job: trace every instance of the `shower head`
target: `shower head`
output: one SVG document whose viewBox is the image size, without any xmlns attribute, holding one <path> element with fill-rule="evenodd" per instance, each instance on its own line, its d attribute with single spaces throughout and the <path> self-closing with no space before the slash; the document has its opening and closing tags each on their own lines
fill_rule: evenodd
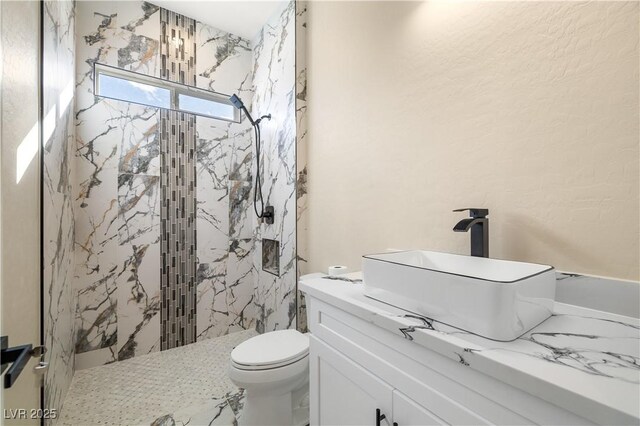
<svg viewBox="0 0 640 426">
<path fill-rule="evenodd" d="M 238 109 L 243 109 L 244 107 L 244 105 L 242 101 L 238 96 L 234 94 L 229 99 L 234 106 Z"/>
<path fill-rule="evenodd" d="M 229 98 L 230 102 L 234 105 L 234 107 L 244 112 L 246 116 L 252 125 L 256 126 L 256 122 L 253 119 L 241 100 L 238 96 L 234 94 Z"/>
</svg>

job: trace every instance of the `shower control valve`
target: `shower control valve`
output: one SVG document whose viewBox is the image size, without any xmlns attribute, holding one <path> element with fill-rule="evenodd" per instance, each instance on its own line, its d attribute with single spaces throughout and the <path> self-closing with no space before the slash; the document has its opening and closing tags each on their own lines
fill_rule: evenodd
<svg viewBox="0 0 640 426">
<path fill-rule="evenodd" d="M 272 206 L 266 206 L 264 210 L 264 212 L 262 216 L 262 220 L 267 224 L 273 224 L 274 222 L 274 207 Z"/>
</svg>

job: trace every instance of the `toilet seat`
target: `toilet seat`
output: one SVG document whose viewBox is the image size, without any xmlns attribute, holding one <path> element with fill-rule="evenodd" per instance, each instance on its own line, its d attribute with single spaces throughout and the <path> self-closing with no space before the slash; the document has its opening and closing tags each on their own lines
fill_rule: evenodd
<svg viewBox="0 0 640 426">
<path fill-rule="evenodd" d="M 281 330 L 263 334 L 252 338 L 242 343 L 232 350 L 231 357 L 231 362 L 232 366 L 240 370 L 251 371 L 266 370 L 280 368 L 300 361 L 308 356 L 309 348 L 309 337 L 295 330 Z"/>
<path fill-rule="evenodd" d="M 308 357 L 308 353 L 297 358 L 291 360 L 273 364 L 265 365 L 253 365 L 241 364 L 234 361 L 231 362 L 232 366 L 240 370 L 251 371 L 257 371 L 270 370 L 285 367 L 300 361 Z"/>
<path fill-rule="evenodd" d="M 309 337 L 294 330 L 271 331 L 254 337 L 238 345 L 231 353 L 228 372 L 230 380 L 238 387 L 244 390 L 244 402 L 242 414 L 237 422 L 241 425 L 266 425 L 279 426 L 309 425 L 308 405 L 309 385 Z"/>
</svg>

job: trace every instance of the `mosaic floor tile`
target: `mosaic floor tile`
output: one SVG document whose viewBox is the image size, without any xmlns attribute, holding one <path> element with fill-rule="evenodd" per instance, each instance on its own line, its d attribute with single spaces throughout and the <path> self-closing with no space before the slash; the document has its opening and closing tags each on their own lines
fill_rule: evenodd
<svg viewBox="0 0 640 426">
<path fill-rule="evenodd" d="M 254 330 L 247 330 L 173 349 L 141 356 L 111 364 L 77 371 L 65 401 L 58 424 L 67 425 L 178 425 L 186 424 L 195 425 L 203 424 L 231 425 L 236 423 L 236 415 L 242 404 L 242 393 L 228 378 L 227 370 L 230 351 L 240 343 L 257 334 Z"/>
</svg>

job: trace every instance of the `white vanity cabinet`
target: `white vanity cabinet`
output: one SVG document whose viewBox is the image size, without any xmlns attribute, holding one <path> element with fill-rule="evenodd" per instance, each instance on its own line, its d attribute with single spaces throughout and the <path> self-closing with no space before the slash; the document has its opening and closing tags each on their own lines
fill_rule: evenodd
<svg viewBox="0 0 640 426">
<path fill-rule="evenodd" d="M 399 391 L 394 389 L 393 394 L 393 420 L 396 424 L 405 426 L 436 425 L 445 425 L 446 423 L 424 407 L 420 405 Z"/>
<path fill-rule="evenodd" d="M 311 350 L 310 369 L 316 375 L 312 380 L 314 384 L 314 399 L 321 403 L 314 406 L 319 410 L 314 415 L 318 424 L 335 425 L 356 425 L 375 424 L 375 416 L 377 410 L 388 416 L 392 411 L 393 388 L 326 344 L 311 336 Z"/>
<path fill-rule="evenodd" d="M 311 333 L 310 354 L 310 425 L 373 425 L 392 426 L 460 424 L 471 425 L 494 424 L 514 425 L 519 424 L 561 424 L 574 425 L 593 424 L 584 418 L 465 366 L 463 359 L 457 362 L 390 332 L 331 304 L 307 294 L 308 319 Z M 385 417 L 377 422 L 376 409 Z"/>
<path fill-rule="evenodd" d="M 442 425 L 446 423 L 414 401 L 326 344 L 312 336 L 311 341 L 311 357 L 310 362 L 311 370 L 315 376 L 312 380 L 314 384 L 313 399 L 321 402 L 315 406 L 318 410 L 312 414 L 319 424 L 332 425 L 366 425 L 370 424 L 391 425 Z"/>
</svg>

